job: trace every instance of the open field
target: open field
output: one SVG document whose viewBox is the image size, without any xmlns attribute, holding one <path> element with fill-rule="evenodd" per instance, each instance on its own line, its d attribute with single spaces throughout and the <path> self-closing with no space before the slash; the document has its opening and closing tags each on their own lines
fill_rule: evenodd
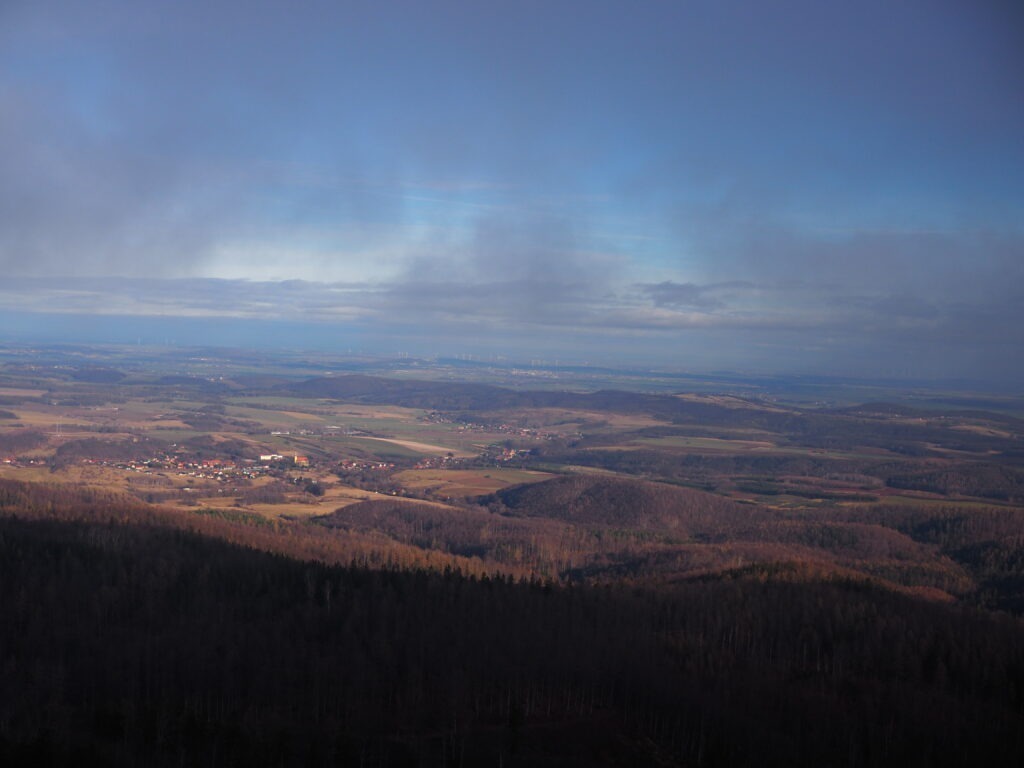
<svg viewBox="0 0 1024 768">
<path fill-rule="evenodd" d="M 0 464 L 0 478 L 36 483 L 47 483 L 54 482 L 53 474 L 46 466 L 20 466 L 16 467 Z"/>
<path fill-rule="evenodd" d="M 457 457 L 463 458 L 473 456 L 474 454 L 461 448 L 424 443 L 416 441 L 403 439 L 374 437 L 365 437 L 364 440 L 371 440 L 384 442 L 406 448 L 424 455 L 434 455 L 443 454 L 450 452 Z"/>
<path fill-rule="evenodd" d="M 0 397 L 36 398 L 45 394 L 47 390 L 37 389 L 13 388 L 9 387 L 0 387 Z"/>
<path fill-rule="evenodd" d="M 595 429 L 612 429 L 627 430 L 664 425 L 667 421 L 645 414 L 605 412 L 581 409 L 551 408 L 505 410 L 496 412 L 494 417 L 513 423 L 520 423 L 558 433 L 572 433 L 584 427 Z"/>
<path fill-rule="evenodd" d="M 805 456 L 834 459 L 880 459 L 892 454 L 880 450 L 875 452 L 840 450 L 786 445 L 778 445 L 768 440 L 747 440 L 682 436 L 670 436 L 653 438 L 640 438 L 625 444 L 640 447 L 649 447 L 692 452 L 709 452 L 729 454 L 744 453 L 767 453 L 788 456 Z"/>
<path fill-rule="evenodd" d="M 424 491 L 429 490 L 436 496 L 466 497 L 488 494 L 511 485 L 538 482 L 549 479 L 555 475 L 549 473 L 529 470 L 497 468 L 474 470 L 448 470 L 442 469 L 420 470 L 406 470 L 395 475 L 395 479 L 405 487 Z"/>
<path fill-rule="evenodd" d="M 757 410 L 765 412 L 784 413 L 789 410 L 760 401 L 752 401 L 746 398 L 729 395 L 713 395 L 693 393 L 681 393 L 674 395 L 679 399 L 690 402 L 708 404 L 731 409 L 744 409 Z"/>
<path fill-rule="evenodd" d="M 336 402 L 331 400 L 288 396 L 270 397 L 263 396 L 227 397 L 224 402 L 230 407 L 243 409 L 256 414 L 261 411 L 290 416 L 299 419 L 334 419 L 349 423 L 377 423 L 381 420 L 389 420 L 413 422 L 425 415 L 423 409 L 406 408 L 395 406 L 378 405 L 368 406 Z"/>
<path fill-rule="evenodd" d="M 328 488 L 323 497 L 313 497 L 306 494 L 294 494 L 303 497 L 273 504 L 263 503 L 239 503 L 234 495 L 227 494 L 213 495 L 205 495 L 198 493 L 186 503 L 182 502 L 174 505 L 186 512 L 206 508 L 226 510 L 256 514 L 269 519 L 282 518 L 303 519 L 328 514 L 342 507 L 361 501 L 373 500 L 382 496 L 379 492 L 345 487 Z"/>
<path fill-rule="evenodd" d="M 769 441 L 695 437 L 685 436 L 669 436 L 671 437 L 643 438 L 633 441 L 636 445 L 672 448 L 681 448 L 704 449 L 729 452 L 743 452 L 752 451 L 759 452 L 780 450 L 779 446 Z"/>
<path fill-rule="evenodd" d="M 62 421 L 66 421 L 60 414 L 33 409 L 29 409 L 21 406 L 6 408 L 17 415 L 18 420 L 26 426 L 48 428 L 55 428 L 57 424 Z"/>
</svg>

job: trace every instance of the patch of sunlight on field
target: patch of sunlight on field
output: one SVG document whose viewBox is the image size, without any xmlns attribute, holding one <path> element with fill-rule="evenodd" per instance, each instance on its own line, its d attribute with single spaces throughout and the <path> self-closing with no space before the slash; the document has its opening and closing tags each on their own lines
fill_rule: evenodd
<svg viewBox="0 0 1024 768">
<path fill-rule="evenodd" d="M 208 495 L 208 489 L 187 500 L 172 502 L 167 505 L 186 511 L 204 508 L 222 510 L 228 512 L 254 513 L 269 519 L 284 518 L 305 519 L 329 514 L 339 509 L 362 501 L 385 500 L 393 502 L 427 504 L 444 507 L 445 505 L 420 499 L 413 499 L 345 486 L 336 486 L 327 489 L 323 497 L 296 497 L 282 503 L 268 504 L 264 503 L 238 504 L 235 494 Z"/>
<path fill-rule="evenodd" d="M 43 413 L 33 410 L 16 407 L 6 409 L 15 413 L 20 421 L 27 426 L 40 427 L 54 427 L 59 423 L 63 423 L 67 426 L 67 418 L 57 413 Z M 77 427 L 82 427 L 86 425 L 74 425 Z"/>
<path fill-rule="evenodd" d="M 581 465 L 575 465 L 569 464 L 560 467 L 567 472 L 575 474 L 596 475 L 615 477 L 634 478 L 635 476 L 628 473 L 612 470 L 600 467 L 596 467 Z"/>
<path fill-rule="evenodd" d="M 879 505 L 890 505 L 930 507 L 959 507 L 967 509 L 991 509 L 995 508 L 1008 509 L 1022 509 L 1022 507 L 1005 503 L 994 499 L 988 500 L 981 498 L 972 499 L 950 498 L 939 496 L 910 495 L 904 492 L 890 492 L 879 497 L 878 501 L 873 503 Z"/>
<path fill-rule="evenodd" d="M 473 457 L 475 454 L 458 447 L 452 446 L 446 446 L 431 444 L 415 441 L 392 438 L 374 437 L 362 437 L 361 440 L 377 441 L 384 442 L 399 446 L 428 456 L 443 455 L 450 452 L 456 457 L 465 458 Z"/>
<path fill-rule="evenodd" d="M 237 505 L 233 497 L 203 497 L 196 500 L 199 507 L 255 513 L 267 518 L 277 518 L 284 517 L 305 518 L 329 513 L 339 505 L 335 504 L 330 505 L 318 503 L 289 502 L 278 504 L 251 504 L 241 506 Z"/>
<path fill-rule="evenodd" d="M 472 496 L 488 494 L 512 485 L 543 481 L 555 476 L 549 473 L 529 470 L 492 468 L 463 470 L 445 469 L 407 470 L 396 474 L 395 479 L 405 487 L 414 490 L 432 489 L 437 493 L 453 496 Z"/>
<path fill-rule="evenodd" d="M 322 421 L 324 416 L 305 412 L 290 410 L 281 410 L 273 412 L 286 417 L 302 421 Z"/>
<path fill-rule="evenodd" d="M 10 465 L 0 464 L 0 477 L 6 479 L 23 481 L 24 482 L 60 482 L 53 475 L 47 467 L 30 466 L 28 467 L 14 467 Z"/>
</svg>

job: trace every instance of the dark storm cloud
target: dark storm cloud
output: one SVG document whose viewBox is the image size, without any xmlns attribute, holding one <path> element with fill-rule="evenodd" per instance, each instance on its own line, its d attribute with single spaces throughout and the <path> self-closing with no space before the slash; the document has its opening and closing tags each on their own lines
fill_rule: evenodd
<svg viewBox="0 0 1024 768">
<path fill-rule="evenodd" d="M 989 2 L 728 2 L 652 3 L 574 2 L 487 4 L 436 1 L 371 5 L 315 2 L 296 8 L 263 2 L 49 3 L 0 3 L 0 310 L 219 317 L 357 324 L 408 337 L 429 332 L 574 345 L 584 339 L 600 352 L 693 360 L 757 359 L 824 369 L 895 362 L 912 353 L 936 371 L 958 355 L 973 371 L 1007 370 L 1007 350 L 1021 341 L 1024 189 L 1024 25 L 1014 4 Z"/>
<path fill-rule="evenodd" d="M 396 350 L 411 342 L 435 352 L 442 343 L 449 348 L 544 350 L 576 359 L 659 361 L 664 365 L 681 357 L 697 356 L 708 365 L 781 371 L 795 370 L 864 375 L 962 376 L 1019 379 L 1022 373 L 1019 351 L 1024 345 L 1024 325 L 1007 321 L 1018 314 L 1011 301 L 983 305 L 975 302 L 936 303 L 901 295 L 859 296 L 796 283 L 734 287 L 725 306 L 706 310 L 657 307 L 644 292 L 602 295 L 581 284 L 552 284 L 545 287 L 546 300 L 526 308 L 520 298 L 536 292 L 537 286 L 528 282 L 334 283 L 190 279 L 168 280 L 122 279 L 82 279 L 73 281 L 15 278 L 0 285 L 0 307 L 40 317 L 34 327 L 41 332 L 56 314 L 164 318 L 183 317 L 307 324 L 292 336 L 294 345 L 304 346 L 333 326 L 342 339 L 354 333 Z M 267 333 L 262 324 L 253 333 Z"/>
<path fill-rule="evenodd" d="M 900 221 L 900 217 L 887 217 L 872 227 L 851 227 L 839 216 L 832 227 L 765 216 L 743 200 L 727 200 L 720 204 L 682 212 L 676 222 L 682 237 L 688 241 L 688 248 L 702 254 L 701 274 L 711 285 L 741 276 L 750 286 L 725 302 L 726 308 L 755 307 L 770 315 L 817 318 L 820 333 L 866 340 L 888 347 L 896 343 L 955 359 L 970 348 L 975 359 L 979 349 L 994 361 L 1007 353 L 1004 342 L 1012 338 L 1024 344 L 1024 255 L 1024 232 L 1005 221 L 977 222 L 962 228 L 955 216 L 943 223 Z M 694 288 L 687 288 L 682 298 L 704 296 Z"/>
<path fill-rule="evenodd" d="M 0 102 L 0 270 L 7 274 L 176 274 L 202 258 L 226 211 L 217 196 L 218 180 L 198 169 L 184 167 L 172 159 L 132 154 L 101 138 L 68 136 L 62 125 L 65 116 L 49 110 L 29 93 L 8 93 Z M 200 196 L 188 197 L 188 189 L 202 189 Z"/>
<path fill-rule="evenodd" d="M 952 293 L 971 293 L 981 298 L 1006 289 L 1024 277 L 1024 232 L 1016 222 L 985 223 L 959 226 L 955 216 L 944 225 L 887 220 L 870 226 L 851 226 L 838 215 L 833 223 L 786 222 L 760 214 L 747 205 L 732 205 L 683 212 L 676 221 L 680 235 L 704 256 L 700 270 L 710 278 L 743 275 L 755 280 L 800 281 L 824 286 L 839 285 L 855 291 L 899 291 L 937 297 Z"/>
<path fill-rule="evenodd" d="M 145 2 L 79 4 L 17 3 L 6 6 L 5 112 L 22 115 L 3 136 L 3 164 L 12 170 L 5 185 L 4 263 L 43 259 L 49 268 L 112 274 L 138 273 L 139 264 L 165 273 L 172 253 L 180 274 L 201 274 L 216 246 L 271 221 L 283 227 L 335 220 L 356 228 L 370 221 L 400 222 L 408 212 L 400 197 L 372 187 L 438 179 L 451 186 L 495 178 L 505 189 L 527 184 L 535 196 L 605 192 L 625 209 L 693 195 L 679 183 L 714 189 L 741 183 L 764 190 L 754 209 L 764 210 L 767 198 L 824 196 L 842 204 L 867 190 L 927 172 L 989 198 L 1001 164 L 994 165 L 1022 108 L 1006 95 L 1021 85 L 1012 29 L 998 7 L 967 11 L 942 3 L 864 3 L 857 12 L 811 1 L 776 4 L 691 3 L 684 9 L 644 3 L 627 13 L 612 3 L 493 7 L 444 2 L 395 4 L 376 12 L 348 4 L 312 3 L 297 11 L 266 3 L 177 3 L 173 9 Z M 979 39 L 989 55 L 975 55 Z"/>
</svg>

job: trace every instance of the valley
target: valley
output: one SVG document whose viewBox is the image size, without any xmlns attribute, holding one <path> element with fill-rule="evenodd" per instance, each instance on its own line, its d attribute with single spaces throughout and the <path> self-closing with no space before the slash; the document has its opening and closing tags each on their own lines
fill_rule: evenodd
<svg viewBox="0 0 1024 768">
<path fill-rule="evenodd" d="M 920 394 L 886 401 L 809 403 L 756 389 L 686 392 L 530 388 L 390 375 L 385 371 L 263 360 L 259 376 L 237 355 L 129 355 L 124 350 L 62 348 L 0 355 L 0 594 L 13 612 L 0 636 L 12 698 L 0 699 L 0 758 L 13 765 L 47 755 L 51 764 L 71 764 L 81 753 L 100 763 L 169 765 L 197 761 L 214 750 L 232 764 L 442 764 L 575 765 L 789 765 L 796 764 L 935 765 L 1014 762 L 1021 753 L 1020 706 L 1024 699 L 1024 422 L 1013 397 L 991 409 L 921 406 Z M 124 658 L 150 682 L 119 672 Z"/>
<path fill-rule="evenodd" d="M 896 401 L 808 407 L 764 392 L 666 393 L 657 391 L 512 389 L 491 383 L 416 379 L 342 370 L 294 370 L 287 360 L 275 360 L 254 378 L 248 360 L 232 358 L 130 359 L 119 369 L 116 356 L 99 350 L 87 363 L 59 351 L 50 367 L 7 361 L 0 371 L 0 478 L 14 482 L 80 486 L 120 493 L 188 519 L 204 514 L 302 535 L 328 528 L 346 551 L 341 531 L 367 536 L 377 557 L 398 557 L 398 551 L 473 563 L 473 570 L 545 578 L 561 583 L 623 581 L 659 584 L 759 563 L 800 562 L 939 599 L 978 601 L 1002 607 L 1020 606 L 1024 595 L 1016 571 L 992 581 L 973 559 L 1013 544 L 984 538 L 1005 519 L 1024 520 L 1024 421 L 1013 412 L 919 407 Z M 941 547 L 914 531 L 931 524 L 958 525 L 964 520 L 980 531 Z M 388 521 L 400 511 L 432 534 L 418 537 Z"/>
</svg>

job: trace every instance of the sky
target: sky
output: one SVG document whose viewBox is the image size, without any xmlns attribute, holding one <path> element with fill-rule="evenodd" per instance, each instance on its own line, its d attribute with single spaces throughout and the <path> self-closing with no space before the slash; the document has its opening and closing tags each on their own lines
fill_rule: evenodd
<svg viewBox="0 0 1024 768">
<path fill-rule="evenodd" d="M 1024 383 L 1024 5 L 994 0 L 698 1 L 492 0 L 392 2 L 63 2 L 0 0 L 0 342 L 30 338 L 290 346 L 422 355 L 466 353 L 694 370 L 963 379 L 1006 384 Z"/>
</svg>

